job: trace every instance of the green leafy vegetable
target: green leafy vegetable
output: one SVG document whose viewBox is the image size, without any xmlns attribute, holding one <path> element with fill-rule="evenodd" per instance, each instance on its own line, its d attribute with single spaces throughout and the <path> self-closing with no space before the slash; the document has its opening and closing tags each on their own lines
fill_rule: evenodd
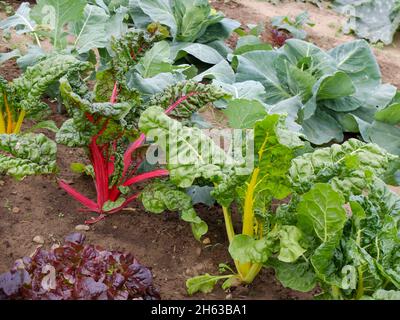
<svg viewBox="0 0 400 320">
<path fill-rule="evenodd" d="M 64 32 L 65 26 L 69 23 L 79 21 L 84 15 L 84 9 L 87 1 L 81 0 L 38 0 L 37 4 L 31 12 L 31 17 L 34 19 L 36 23 L 46 25 L 49 29 L 49 34 L 52 40 L 54 47 L 61 49 L 66 47 L 67 41 Z"/>
<path fill-rule="evenodd" d="M 314 23 L 310 21 L 309 12 L 305 11 L 300 14 L 296 16 L 293 20 L 286 16 L 279 16 L 273 17 L 271 22 L 273 27 L 279 30 L 285 30 L 289 32 L 295 38 L 304 40 L 307 36 L 307 32 L 302 28 L 306 25 L 311 27 L 315 25 Z"/>
<path fill-rule="evenodd" d="M 351 193 L 356 194 L 360 194 L 371 180 L 373 175 L 382 176 L 389 166 L 390 162 L 398 158 L 389 154 L 375 144 L 367 144 L 355 139 L 351 139 L 340 145 L 334 145 L 331 147 L 319 149 L 312 153 L 308 153 L 293 160 L 290 170 L 290 177 L 293 187 L 301 192 L 308 191 L 315 183 L 324 182 L 330 182 L 334 189 L 342 192 L 347 195 Z"/>
<path fill-rule="evenodd" d="M 12 134 L 0 134 L 0 172 L 10 175 L 17 179 L 23 179 L 25 176 L 39 174 L 50 174 L 55 173 L 57 169 L 56 162 L 56 150 L 57 148 L 55 143 L 42 134 L 37 134 L 37 135 L 29 133 L 29 134 L 18 135 Z"/>
<path fill-rule="evenodd" d="M 345 33 L 353 32 L 360 38 L 368 39 L 370 42 L 375 43 L 380 41 L 385 44 L 389 44 L 393 41 L 393 37 L 400 25 L 400 8 L 397 0 L 388 0 L 383 3 L 379 1 L 371 1 L 363 0 L 359 1 L 339 0 L 334 0 L 334 6 L 339 12 L 343 12 L 347 15 L 349 15 L 349 19 L 343 28 Z"/>
<path fill-rule="evenodd" d="M 397 135 L 396 116 L 388 123 L 381 123 L 378 119 L 387 121 L 387 117 L 397 110 L 396 87 L 382 83 L 379 67 L 371 50 L 365 41 L 354 41 L 339 46 L 327 52 L 309 43 L 295 39 L 290 39 L 280 50 L 260 50 L 250 51 L 234 56 L 233 65 L 237 66 L 236 82 L 257 81 L 264 85 L 267 94 L 261 102 L 272 105 L 272 110 L 276 104 L 300 96 L 302 105 L 296 117 L 292 110 L 291 116 L 302 126 L 302 131 L 310 142 L 319 145 L 332 141 L 342 142 L 344 138 L 344 132 L 360 132 L 365 141 L 376 143 L 395 154 L 399 154 L 398 146 L 392 137 Z"/>
</svg>

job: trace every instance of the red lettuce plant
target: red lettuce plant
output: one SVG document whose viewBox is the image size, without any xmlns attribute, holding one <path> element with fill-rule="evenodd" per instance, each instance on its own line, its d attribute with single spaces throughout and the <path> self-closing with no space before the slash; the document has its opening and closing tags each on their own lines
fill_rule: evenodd
<svg viewBox="0 0 400 320">
<path fill-rule="evenodd" d="M 73 233 L 65 238 L 65 244 L 47 251 L 41 248 L 36 251 L 32 257 L 25 257 L 16 261 L 14 266 L 10 271 L 0 275 L 0 300 L 11 299 L 48 300 L 130 300 L 134 299 L 155 300 L 160 299 L 160 295 L 153 285 L 153 281 L 151 271 L 139 263 L 132 254 L 128 254 L 116 251 L 108 251 L 94 245 L 84 245 L 85 236 L 79 233 Z"/>
<path fill-rule="evenodd" d="M 273 29 L 272 28 L 271 32 L 273 44 L 279 47 L 282 47 L 286 42 L 288 40 L 292 38 L 287 32 L 283 30 Z"/>
</svg>

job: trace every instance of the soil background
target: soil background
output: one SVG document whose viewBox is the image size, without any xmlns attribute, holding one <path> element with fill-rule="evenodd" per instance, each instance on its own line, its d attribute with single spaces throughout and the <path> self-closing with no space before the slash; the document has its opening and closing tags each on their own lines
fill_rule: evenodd
<svg viewBox="0 0 400 320">
<path fill-rule="evenodd" d="M 131 252 L 145 265 L 153 271 L 155 284 L 160 290 L 163 299 L 227 299 L 310 299 L 313 295 L 295 292 L 284 288 L 275 281 L 272 270 L 263 270 L 251 286 L 239 288 L 228 294 L 219 288 L 209 295 L 200 294 L 190 297 L 186 294 L 185 283 L 187 278 L 203 273 L 218 274 L 218 263 L 231 263 L 228 252 L 222 213 L 220 209 L 196 206 L 198 213 L 209 224 L 209 244 L 198 243 L 193 237 L 189 226 L 179 220 L 176 212 L 157 215 L 146 213 L 139 204 L 134 204 L 131 208 L 94 225 L 86 234 L 88 243 L 96 244 L 108 249 Z M 0 273 L 7 271 L 16 259 L 31 254 L 36 248 L 36 244 L 31 240 L 37 235 L 44 237 L 46 249 L 55 243 L 60 243 L 67 234 L 75 232 L 75 228 L 92 215 L 78 212 L 80 205 L 57 186 L 57 179 L 62 178 L 91 198 L 95 197 L 92 180 L 70 172 L 69 167 L 70 162 L 85 162 L 85 155 L 83 150 L 67 148 L 59 145 L 58 162 L 60 170 L 58 177 L 48 176 L 28 177 L 20 182 L 5 176 L 0 176 Z M 222 11 L 229 17 L 240 20 L 243 24 L 262 22 L 267 28 L 262 38 L 269 40 L 270 17 L 277 15 L 295 15 L 306 9 L 310 12 L 312 20 L 316 23 L 316 27 L 308 29 L 310 40 L 327 49 L 338 44 L 352 39 L 352 37 L 339 34 L 338 30 L 344 18 L 331 11 L 321 10 L 311 5 L 292 2 L 274 6 L 268 3 L 250 0 L 238 2 L 211 1 L 215 8 Z M 385 81 L 400 86 L 400 50 L 394 45 L 380 49 L 375 49 Z M 15 63 L 8 62 L 0 66 L 0 75 L 10 80 L 18 76 L 20 72 Z M 53 113 L 52 119 L 59 125 L 65 120 L 64 116 Z M 13 49 L 0 40 L 0 53 Z M 22 1 L 5 1 L 17 8 Z M 0 11 L 0 19 L 6 16 Z M 55 105 L 50 103 L 54 110 Z M 49 136 L 54 137 L 50 132 Z"/>
</svg>

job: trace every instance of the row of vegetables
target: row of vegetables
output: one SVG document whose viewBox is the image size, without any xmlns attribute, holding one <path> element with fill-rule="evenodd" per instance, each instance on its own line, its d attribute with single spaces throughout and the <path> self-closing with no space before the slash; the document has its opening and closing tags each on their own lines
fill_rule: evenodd
<svg viewBox="0 0 400 320">
<path fill-rule="evenodd" d="M 88 163 L 71 163 L 71 170 L 93 177 L 97 197 L 94 201 L 60 179 L 60 186 L 83 205 L 85 211 L 98 214 L 86 223 L 95 223 L 119 212 L 133 201 L 141 201 L 148 212 L 179 211 L 182 220 L 189 223 L 195 239 L 200 240 L 208 231 L 207 223 L 197 215 L 194 204 L 202 203 L 221 206 L 233 265 L 220 265 L 220 274 L 198 276 L 187 280 L 188 293 L 211 292 L 220 281 L 223 289 L 253 282 L 263 267 L 274 269 L 277 278 L 285 287 L 304 292 L 320 287 L 319 297 L 326 299 L 400 299 L 400 199 L 386 184 L 400 184 L 400 97 L 395 86 L 382 83 L 379 67 L 368 43 L 359 40 L 341 45 L 327 52 L 303 40 L 291 39 L 278 49 L 260 40 L 260 26 L 243 26 L 211 8 L 208 1 L 164 0 L 131 1 L 128 6 L 114 1 L 58 1 L 65 6 L 55 6 L 52 0 L 40 0 L 31 12 L 28 4 L 22 4 L 19 10 L 22 21 L 15 15 L 2 22 L 0 27 L 29 33 L 38 46 L 30 48 L 25 54 L 17 53 L 19 65 L 27 67 L 22 76 L 10 82 L 1 79 L 2 101 L 0 107 L 0 171 L 20 179 L 32 174 L 53 174 L 57 172 L 56 154 L 58 144 L 87 150 Z M 234 156 L 232 149 L 225 149 L 207 133 L 220 127 L 250 138 L 252 163 Z M 57 98 L 69 116 L 60 128 L 46 118 L 50 110 L 41 98 L 45 94 Z M 63 19 L 56 19 L 61 25 L 39 25 L 38 12 L 44 15 L 49 7 Z M 146 156 L 152 151 L 163 155 L 164 163 L 151 163 Z M 240 37 L 233 49 L 223 42 L 234 32 Z M 46 129 L 56 132 L 56 142 L 34 130 Z M 42 38 L 52 43 L 50 52 L 44 52 L 39 46 Z M 240 215 L 240 228 L 232 222 L 233 211 Z M 37 124 L 26 130 L 23 124 L 28 117 Z M 135 186 L 145 181 L 147 186 L 140 193 Z M 70 44 L 66 26 L 75 37 Z"/>
</svg>

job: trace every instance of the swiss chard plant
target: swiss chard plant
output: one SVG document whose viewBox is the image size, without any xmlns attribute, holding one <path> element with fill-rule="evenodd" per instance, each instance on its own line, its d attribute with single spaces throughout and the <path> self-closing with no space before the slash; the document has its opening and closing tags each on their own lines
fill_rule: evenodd
<svg viewBox="0 0 400 320">
<path fill-rule="evenodd" d="M 0 173 L 6 173 L 20 179 L 27 175 L 55 173 L 56 169 L 56 144 L 42 134 L 37 135 L 30 133 L 36 129 L 46 129 L 54 131 L 58 130 L 53 121 L 40 121 L 28 130 L 31 132 L 20 133 L 25 119 L 41 120 L 49 110 L 48 105 L 40 100 L 47 88 L 70 70 L 82 71 L 88 66 L 70 55 L 54 55 L 44 59 L 34 66 L 29 68 L 23 75 L 10 82 L 0 78 L 0 90 L 1 94 L 0 109 Z"/>
<path fill-rule="evenodd" d="M 210 292 L 218 281 L 224 280 L 223 289 L 243 283 L 251 283 L 264 266 L 273 266 L 277 271 L 277 275 L 284 285 L 303 291 L 309 291 L 319 283 L 326 291 L 327 296 L 347 299 L 368 296 L 376 298 L 378 294 L 390 294 L 391 290 L 396 290 L 399 272 L 394 261 L 399 249 L 397 225 L 398 219 L 398 197 L 391 193 L 379 178 L 398 157 L 389 154 L 375 144 L 368 144 L 352 139 L 341 146 L 337 145 L 313 152 L 304 147 L 299 135 L 286 129 L 285 117 L 280 115 L 269 115 L 254 124 L 254 168 L 250 171 L 232 158 L 199 129 L 186 127 L 165 115 L 160 108 L 154 107 L 146 110 L 142 115 L 139 125 L 142 131 L 157 137 L 159 141 L 169 140 L 169 146 L 165 149 L 171 183 L 182 189 L 191 186 L 197 178 L 205 179 L 214 185 L 212 195 L 222 207 L 229 244 L 229 251 L 235 263 L 236 270 L 224 266 L 231 273 L 214 276 L 207 274 L 187 280 L 188 293 L 192 294 L 198 291 Z M 235 206 L 241 214 L 242 227 L 238 233 L 232 222 L 231 210 Z M 382 281 L 369 284 L 370 267 Z M 391 258 L 381 262 L 381 272 L 371 258 L 382 260 L 386 251 Z M 287 199 L 285 204 L 274 210 L 277 200 Z M 353 251 L 341 251 L 343 245 L 349 250 L 359 250 L 359 256 L 355 256 Z M 186 155 L 184 164 L 176 161 L 182 153 Z M 346 203 L 353 211 L 354 215 L 346 213 Z M 197 148 L 201 142 L 209 148 Z M 337 264 L 337 259 L 342 259 L 341 264 Z M 166 189 L 174 190 L 169 184 Z M 210 159 L 220 159 L 210 163 Z M 356 242 L 361 248 L 354 247 Z M 349 271 L 354 273 L 347 277 Z M 295 156 L 304 153 L 300 158 Z"/>
<path fill-rule="evenodd" d="M 70 73 L 60 80 L 60 89 L 63 101 L 71 118 L 64 123 L 57 134 L 57 142 L 72 147 L 83 147 L 87 149 L 91 165 L 88 167 L 80 166 L 81 170 L 90 174 L 95 182 L 97 197 L 96 202 L 81 194 L 62 180 L 60 186 L 85 206 L 87 211 L 99 213 L 98 218 L 86 222 L 93 223 L 121 210 L 138 197 L 140 193 L 132 193 L 131 187 L 144 181 L 169 175 L 168 171 L 162 168 L 155 168 L 150 171 L 141 171 L 144 158 L 142 152 L 147 137 L 139 132 L 137 123 L 141 112 L 150 105 L 159 105 L 167 113 L 182 119 L 189 118 L 193 110 L 197 109 L 224 96 L 224 92 L 209 85 L 200 84 L 193 82 L 186 82 L 178 84 L 162 93 L 151 97 L 146 104 L 142 101 L 138 90 L 130 90 L 125 87 L 123 80 L 114 84 L 113 79 L 101 78 L 97 83 L 93 92 L 88 89 L 77 73 Z M 132 60 L 139 55 L 137 51 L 129 51 L 128 59 Z M 106 88 L 114 86 L 108 102 L 104 100 L 108 97 Z"/>
<path fill-rule="evenodd" d="M 19 77 L 10 82 L 0 77 L 0 91 L 1 95 L 0 108 L 0 134 L 19 134 L 25 118 L 40 119 L 49 109 L 47 105 L 41 99 L 50 85 L 51 85 L 68 72 L 72 70 L 83 70 L 87 68 L 87 64 L 80 61 L 74 57 L 69 55 L 56 55 L 47 56 L 34 66 L 29 68 Z"/>
<path fill-rule="evenodd" d="M 167 168 L 170 174 L 170 181 L 180 189 L 189 187 L 199 178 L 204 179 L 215 185 L 212 195 L 222 207 L 225 221 L 227 235 L 230 243 L 230 250 L 235 259 L 236 272 L 228 275 L 217 276 L 205 275 L 191 279 L 187 282 L 189 293 L 193 293 L 197 291 L 209 292 L 218 281 L 222 279 L 226 280 L 223 287 L 227 288 L 238 283 L 251 283 L 260 271 L 262 267 L 261 255 L 268 258 L 268 253 L 248 252 L 246 247 L 262 242 L 269 227 L 268 221 L 270 213 L 268 208 L 272 205 L 272 199 L 283 199 L 289 195 L 291 191 L 287 173 L 296 150 L 302 147 L 302 143 L 297 134 L 286 130 L 284 117 L 279 115 L 268 116 L 256 123 L 254 132 L 255 158 L 253 170 L 246 168 L 245 163 L 236 161 L 210 138 L 199 129 L 186 127 L 165 115 L 160 108 L 153 107 L 146 110 L 142 115 L 139 123 L 142 131 L 155 136 L 161 141 L 170 141 L 166 150 L 167 156 Z M 242 228 L 238 234 L 234 229 L 231 214 L 231 208 L 233 204 L 238 205 L 242 213 Z M 292 230 L 280 233 L 276 231 L 270 240 L 274 239 L 279 242 L 282 237 L 292 237 Z M 178 160 L 184 154 L 186 155 L 184 164 L 180 164 Z M 207 146 L 203 149 L 198 145 Z M 210 159 L 217 159 L 213 163 Z"/>
<path fill-rule="evenodd" d="M 337 145 L 307 154 L 293 160 L 289 175 L 296 196 L 292 200 L 289 205 L 282 206 L 273 219 L 276 225 L 285 224 L 299 228 L 301 235 L 300 241 L 307 250 L 291 264 L 273 257 L 265 264 L 274 267 L 277 276 L 284 286 L 301 291 L 309 291 L 318 284 L 323 291 L 318 297 L 326 299 L 394 299 L 400 292 L 398 260 L 400 249 L 399 229 L 400 209 L 400 197 L 391 191 L 380 179 L 389 164 L 395 157 L 386 153 L 376 145 L 362 143 L 356 140 L 350 140 L 341 146 Z"/>
</svg>

